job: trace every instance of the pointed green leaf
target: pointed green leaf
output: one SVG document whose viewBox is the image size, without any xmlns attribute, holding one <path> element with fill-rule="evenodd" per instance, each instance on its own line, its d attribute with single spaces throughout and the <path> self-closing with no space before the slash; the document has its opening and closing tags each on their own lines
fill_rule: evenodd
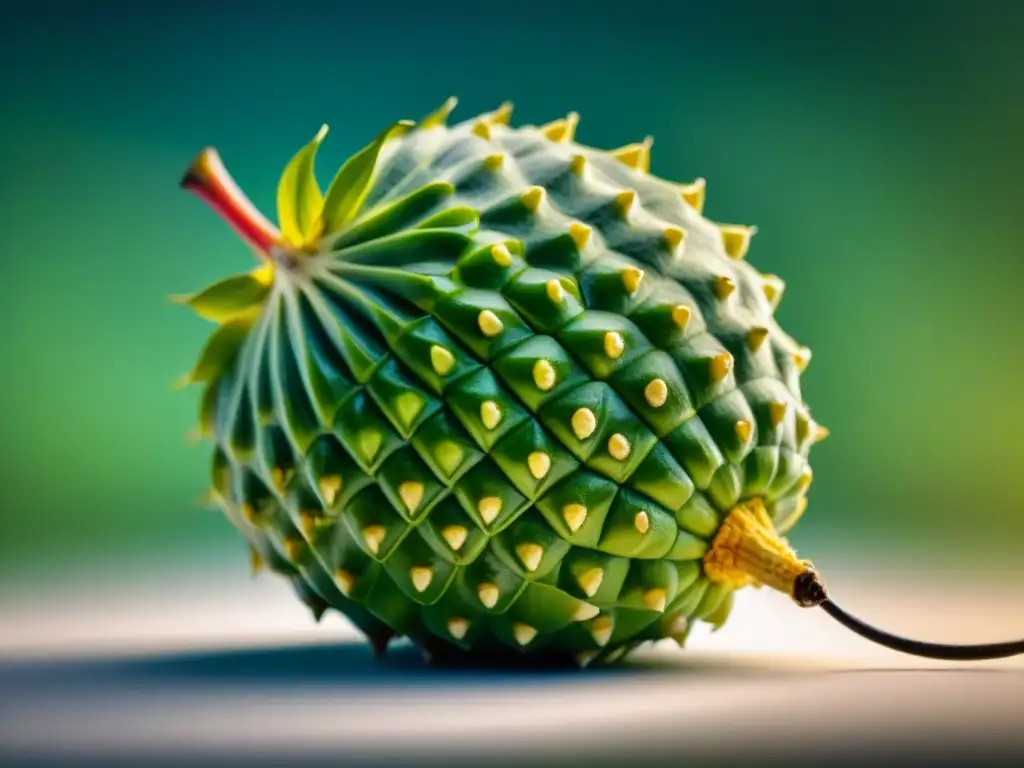
<svg viewBox="0 0 1024 768">
<path fill-rule="evenodd" d="M 182 388 L 195 383 L 208 383 L 214 381 L 232 361 L 244 342 L 253 323 L 253 317 L 247 316 L 226 323 L 218 327 L 208 339 L 194 367 L 175 382 L 176 388 Z"/>
<path fill-rule="evenodd" d="M 232 276 L 213 284 L 202 290 L 193 294 L 171 296 L 174 303 L 190 307 L 202 318 L 216 322 L 224 322 L 242 313 L 253 309 L 262 303 L 270 291 L 272 280 L 272 269 L 262 267 L 249 273 Z"/>
<path fill-rule="evenodd" d="M 417 127 L 421 130 L 425 130 L 446 124 L 447 119 L 458 103 L 458 99 L 453 96 L 448 99 L 435 111 L 420 121 Z"/>
<path fill-rule="evenodd" d="M 323 232 L 332 233 L 337 231 L 355 217 L 369 189 L 379 154 L 385 143 L 390 139 L 405 134 L 416 125 L 410 121 L 400 121 L 382 131 L 372 143 L 347 160 L 338 172 L 327 191 L 323 207 Z"/>
<path fill-rule="evenodd" d="M 277 199 L 279 226 L 286 241 L 295 246 L 301 246 L 320 233 L 313 231 L 323 207 L 323 196 L 316 179 L 314 166 L 317 151 L 328 130 L 325 124 L 312 140 L 294 155 L 285 168 L 278 185 Z"/>
<path fill-rule="evenodd" d="M 466 206 L 457 206 L 442 211 L 429 218 L 417 225 L 417 229 L 444 229 L 455 230 L 467 234 L 474 232 L 479 226 L 479 214 L 476 209 Z"/>
</svg>

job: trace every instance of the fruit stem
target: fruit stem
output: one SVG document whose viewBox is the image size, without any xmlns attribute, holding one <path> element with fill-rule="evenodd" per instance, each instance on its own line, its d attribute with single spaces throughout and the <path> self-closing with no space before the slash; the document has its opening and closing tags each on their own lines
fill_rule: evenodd
<svg viewBox="0 0 1024 768">
<path fill-rule="evenodd" d="M 189 165 L 180 182 L 181 186 L 209 204 L 261 258 L 270 259 L 271 248 L 281 242 L 281 232 L 263 216 L 237 185 L 225 168 L 217 151 L 212 148 L 204 148 Z"/>
</svg>

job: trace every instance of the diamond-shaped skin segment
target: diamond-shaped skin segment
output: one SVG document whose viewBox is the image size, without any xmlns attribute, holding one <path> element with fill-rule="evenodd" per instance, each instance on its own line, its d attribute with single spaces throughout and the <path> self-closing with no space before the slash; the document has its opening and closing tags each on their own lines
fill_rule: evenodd
<svg viewBox="0 0 1024 768">
<path fill-rule="evenodd" d="M 485 548 L 489 540 L 488 536 L 462 507 L 459 501 L 452 495 L 441 500 L 431 511 L 428 517 L 418 528 L 423 538 L 431 547 L 438 556 L 454 564 L 463 565 L 472 562 Z"/>
<path fill-rule="evenodd" d="M 512 306 L 516 309 L 526 322 L 540 334 L 552 335 L 583 312 L 583 306 L 576 292 L 577 288 L 571 279 L 557 272 L 543 269 L 526 269 L 517 275 L 503 287 L 503 294 Z"/>
<path fill-rule="evenodd" d="M 646 559 L 663 557 L 671 548 L 675 541 L 678 529 L 673 515 L 644 497 L 621 488 L 609 510 L 598 546 L 601 551 L 616 555 Z"/>
<path fill-rule="evenodd" d="M 409 439 L 423 422 L 434 414 L 444 404 L 418 385 L 412 377 L 403 372 L 396 361 L 390 360 L 376 371 L 366 389 L 382 412 L 387 416 L 393 426 L 404 439 Z"/>
<path fill-rule="evenodd" d="M 625 317 L 605 312 L 587 311 L 575 318 L 558 333 L 557 339 L 583 366 L 594 378 L 604 380 L 651 351 L 652 347 L 637 327 Z"/>
<path fill-rule="evenodd" d="M 573 623 L 580 621 L 579 616 L 594 616 L 595 610 L 580 610 L 590 605 L 572 597 L 556 587 L 535 583 L 529 583 L 515 602 L 504 615 L 495 621 L 495 625 L 506 624 L 511 631 L 518 624 L 534 628 L 539 635 L 550 635 Z"/>
<path fill-rule="evenodd" d="M 715 473 L 725 462 L 722 452 L 699 417 L 694 417 L 662 439 L 664 443 L 679 462 L 692 480 L 697 488 L 703 490 L 708 488 Z"/>
<path fill-rule="evenodd" d="M 526 586 L 527 582 L 495 552 L 492 545 L 470 564 L 460 569 L 457 584 L 461 597 L 478 611 L 494 615 L 504 613 L 519 597 Z"/>
<path fill-rule="evenodd" d="M 413 530 L 394 550 L 384 566 L 385 570 L 404 593 L 415 602 L 426 605 L 437 601 L 449 587 L 455 575 L 456 567 L 447 561 L 436 557 L 433 550 L 417 530 Z"/>
<path fill-rule="evenodd" d="M 406 447 L 395 453 L 384 463 L 378 475 L 379 487 L 395 510 L 406 520 L 410 522 L 425 518 L 431 509 L 438 501 L 449 493 L 448 489 L 438 481 L 435 475 L 411 447 Z"/>
<path fill-rule="evenodd" d="M 385 562 L 396 546 L 410 531 L 407 521 L 400 516 L 391 502 L 377 486 L 372 486 L 352 497 L 341 519 L 348 527 L 353 537 L 370 557 L 380 562 Z"/>
<path fill-rule="evenodd" d="M 454 417 L 443 411 L 436 414 L 424 423 L 412 440 L 411 444 L 439 481 L 449 487 L 453 486 L 461 476 L 483 459 L 484 453 L 476 448 L 469 436 Z"/>
<path fill-rule="evenodd" d="M 344 508 L 352 496 L 373 482 L 373 478 L 366 474 L 333 435 L 323 435 L 315 441 L 306 456 L 303 464 L 304 474 L 309 485 L 317 494 L 324 508 L 336 512 Z"/>
<path fill-rule="evenodd" d="M 626 558 L 613 556 L 589 549 L 574 547 L 563 559 L 563 563 L 558 573 L 558 584 L 559 588 L 578 598 L 602 607 L 616 604 L 630 567 L 630 561 Z"/>
<path fill-rule="evenodd" d="M 549 526 L 567 540 L 578 546 L 595 548 L 600 538 L 605 519 L 618 490 L 617 485 L 606 478 L 581 468 L 550 489 L 536 504 L 536 509 L 545 517 Z"/>
<path fill-rule="evenodd" d="M 657 443 L 654 448 L 633 471 L 626 483 L 627 487 L 642 494 L 651 500 L 672 511 L 679 509 L 689 500 L 695 489 L 692 481 L 663 443 Z"/>
<path fill-rule="evenodd" d="M 684 423 L 696 413 L 680 369 L 670 355 L 660 350 L 653 350 L 620 369 L 609 379 L 609 383 L 631 408 L 658 437 L 663 437 Z"/>
<path fill-rule="evenodd" d="M 524 422 L 530 416 L 509 392 L 493 372 L 487 369 L 481 369 L 456 383 L 447 391 L 446 402 L 452 412 L 481 449 L 489 451 L 500 438 Z"/>
<path fill-rule="evenodd" d="M 464 476 L 454 490 L 454 496 L 462 508 L 479 529 L 493 535 L 505 528 L 529 507 L 529 500 L 515 488 L 497 464 L 492 459 L 484 459 Z"/>
<path fill-rule="evenodd" d="M 333 433 L 365 473 L 372 475 L 386 458 L 403 446 L 404 442 L 369 396 L 364 392 L 358 392 L 345 402 L 336 415 L 333 427 Z"/>
<path fill-rule="evenodd" d="M 480 360 L 491 360 L 534 334 L 502 296 L 494 292 L 471 289 L 464 289 L 440 298 L 434 309 L 435 315 L 460 342 Z"/>
<path fill-rule="evenodd" d="M 508 566 L 516 571 L 522 578 L 532 581 L 542 580 L 560 565 L 562 559 L 570 549 L 570 544 L 558 535 L 546 522 L 543 516 L 532 508 L 520 517 L 492 541 L 493 550 Z"/>
<path fill-rule="evenodd" d="M 494 361 L 494 369 L 503 382 L 532 412 L 536 413 L 543 404 L 557 397 L 566 391 L 587 382 L 589 378 L 554 338 L 547 336 L 536 336 L 519 345 Z"/>
<path fill-rule="evenodd" d="M 454 382 L 480 368 L 480 364 L 436 321 L 431 318 L 424 318 L 408 326 L 402 336 L 395 342 L 394 349 L 396 354 L 413 372 L 419 380 L 436 394 L 440 394 Z"/>
<path fill-rule="evenodd" d="M 618 606 L 639 610 L 647 610 L 663 614 L 670 603 L 678 593 L 679 587 L 678 571 L 673 563 L 667 561 L 633 560 L 619 598 Z"/>
<path fill-rule="evenodd" d="M 549 488 L 575 470 L 580 465 L 563 447 L 545 433 L 537 423 L 531 420 L 524 423 L 499 441 L 491 451 L 491 457 L 505 475 L 521 494 L 530 499 L 537 499 Z"/>
</svg>

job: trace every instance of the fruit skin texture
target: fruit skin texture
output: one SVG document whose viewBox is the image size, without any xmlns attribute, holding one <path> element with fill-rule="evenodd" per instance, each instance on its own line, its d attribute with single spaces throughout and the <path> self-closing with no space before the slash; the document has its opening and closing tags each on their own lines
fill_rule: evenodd
<svg viewBox="0 0 1024 768">
<path fill-rule="evenodd" d="M 810 446 L 823 435 L 802 399 L 799 377 L 810 356 L 772 317 L 784 285 L 743 260 L 755 228 L 715 223 L 702 216 L 704 182 L 676 185 L 649 174 L 650 140 L 608 153 L 575 142 L 576 115 L 542 126 L 511 127 L 509 107 L 448 126 L 453 99 L 424 121 L 394 125 L 344 166 L 325 194 L 316 185 L 312 163 L 324 131 L 295 156 L 282 177 L 278 202 L 281 233 L 263 220 L 240 230 L 265 263 L 179 301 L 218 325 L 185 383 L 202 384 L 201 432 L 213 442 L 212 496 L 251 545 L 253 562 L 286 577 L 318 618 L 328 607 L 341 611 L 382 651 L 392 637 L 405 636 L 438 657 L 574 655 L 582 664 L 613 660 L 646 641 L 673 637 L 681 646 L 697 620 L 720 626 L 728 617 L 736 585 L 710 580 L 702 562 L 726 514 L 742 500 L 760 499 L 779 534 L 791 528 L 806 507 Z M 208 190 L 223 169 L 207 155 L 193 166 L 182 185 Z"/>
</svg>

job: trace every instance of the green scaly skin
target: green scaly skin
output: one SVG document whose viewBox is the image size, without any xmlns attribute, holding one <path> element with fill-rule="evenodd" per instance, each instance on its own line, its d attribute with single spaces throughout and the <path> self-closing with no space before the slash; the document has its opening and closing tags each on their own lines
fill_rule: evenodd
<svg viewBox="0 0 1024 768">
<path fill-rule="evenodd" d="M 202 383 L 201 431 L 213 441 L 213 496 L 251 545 L 256 562 L 289 579 L 317 617 L 330 607 L 342 612 L 382 651 L 391 637 L 406 636 L 439 659 L 575 657 L 582 663 L 615 660 L 645 641 L 673 638 L 681 645 L 697 620 L 721 626 L 732 607 L 733 588 L 708 581 L 701 562 L 725 514 L 741 500 L 762 497 L 779 533 L 789 530 L 806 506 L 810 446 L 823 435 L 801 397 L 799 375 L 810 355 L 772 319 L 783 285 L 743 261 L 754 228 L 718 225 L 701 216 L 703 181 L 682 187 L 649 174 L 649 141 L 609 153 L 574 142 L 575 115 L 543 127 L 509 127 L 509 107 L 448 127 L 452 101 L 418 124 L 398 124 L 349 162 L 323 197 L 313 177 L 313 159 L 324 132 L 295 157 L 282 179 L 279 199 L 283 236 L 264 221 L 262 235 L 247 237 L 273 267 L 234 277 L 182 300 L 219 325 L 186 383 Z M 202 188 L 202 174 L 194 169 L 182 184 Z"/>
</svg>

